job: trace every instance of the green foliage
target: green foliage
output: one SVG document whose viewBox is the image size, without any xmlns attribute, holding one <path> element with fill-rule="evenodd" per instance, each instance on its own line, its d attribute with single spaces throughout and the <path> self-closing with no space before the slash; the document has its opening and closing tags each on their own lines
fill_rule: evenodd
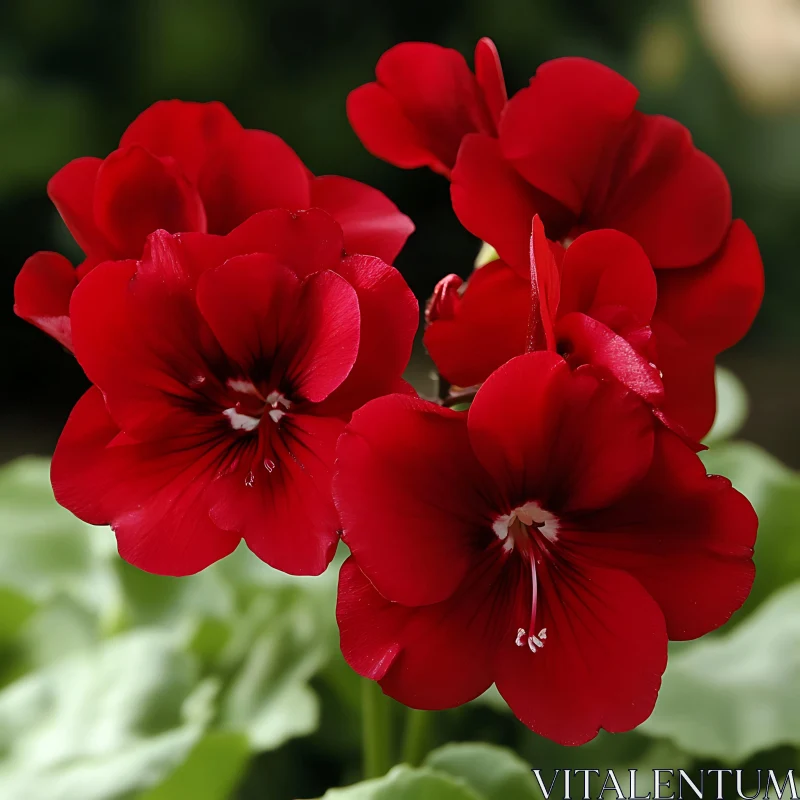
<svg viewBox="0 0 800 800">
<path fill-rule="evenodd" d="M 426 767 L 463 779 L 485 800 L 539 800 L 542 795 L 530 770 L 530 766 L 508 749 L 485 743 L 461 743 L 447 745 L 431 753 L 426 760 Z"/>
<path fill-rule="evenodd" d="M 63 800 L 112 800 L 145 791 L 144 798 L 227 798 L 256 753 L 279 747 L 292 738 L 313 732 L 319 721 L 318 699 L 309 682 L 326 665 L 336 645 L 333 571 L 318 579 L 294 579 L 273 571 L 242 548 L 226 561 L 195 576 L 180 579 L 148 575 L 119 560 L 110 531 L 85 525 L 55 503 L 49 484 L 49 464 L 43 459 L 25 458 L 0 469 L 0 676 L 8 684 L 0 693 L 0 797 Z"/>
<path fill-rule="evenodd" d="M 211 732 L 198 742 L 187 758 L 163 783 L 141 795 L 137 800 L 175 800 L 179 798 L 191 798 L 191 800 L 225 800 L 230 797 L 246 768 L 250 757 L 250 748 L 246 737 L 236 733 Z"/>
<path fill-rule="evenodd" d="M 392 769 L 386 776 L 342 789 L 333 789 L 324 794 L 324 800 L 484 800 L 481 796 L 475 792 L 462 780 L 424 768 L 420 769 L 411 769 L 403 764 Z"/>
<path fill-rule="evenodd" d="M 712 756 L 734 765 L 758 752 L 786 744 L 800 745 L 800 694 L 795 690 L 800 683 L 800 583 L 796 583 L 772 597 L 748 619 L 728 634 L 704 639 L 673 655 L 668 666 L 655 712 L 642 727 L 650 735 L 668 737 L 684 750 L 698 756 Z"/>
</svg>

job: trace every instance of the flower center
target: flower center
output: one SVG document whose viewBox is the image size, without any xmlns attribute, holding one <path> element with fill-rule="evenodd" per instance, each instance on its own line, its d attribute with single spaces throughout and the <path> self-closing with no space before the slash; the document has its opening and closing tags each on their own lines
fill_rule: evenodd
<svg viewBox="0 0 800 800">
<path fill-rule="evenodd" d="M 245 379 L 229 379 L 226 384 L 233 392 L 233 405 L 223 410 L 223 415 L 227 417 L 233 430 L 252 431 L 258 427 L 265 413 L 277 424 L 291 407 L 291 402 L 280 392 L 273 390 L 265 395 L 250 381 Z"/>
<path fill-rule="evenodd" d="M 530 622 L 527 630 L 523 628 L 518 628 L 515 643 L 520 647 L 526 644 L 533 653 L 542 648 L 547 637 L 547 629 L 544 627 L 537 631 L 536 621 L 538 602 L 538 589 L 537 564 L 549 550 L 550 546 L 557 540 L 558 526 L 557 518 L 534 502 L 529 502 L 507 514 L 499 516 L 493 524 L 493 531 L 503 543 L 503 550 L 508 553 L 515 550 L 528 562 L 531 572 L 531 605 Z"/>
</svg>

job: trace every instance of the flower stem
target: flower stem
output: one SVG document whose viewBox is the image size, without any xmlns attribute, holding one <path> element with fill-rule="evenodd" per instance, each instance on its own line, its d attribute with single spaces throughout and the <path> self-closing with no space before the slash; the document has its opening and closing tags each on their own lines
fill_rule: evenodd
<svg viewBox="0 0 800 800">
<path fill-rule="evenodd" d="M 391 725 L 389 700 L 383 694 L 378 683 L 363 678 L 361 691 L 362 699 L 362 739 L 363 769 L 365 779 L 380 777 L 384 775 L 392 765 L 391 756 Z"/>
<path fill-rule="evenodd" d="M 429 712 L 407 708 L 403 748 L 403 761 L 412 766 L 417 766 L 421 763 L 428 751 L 429 747 Z"/>
</svg>

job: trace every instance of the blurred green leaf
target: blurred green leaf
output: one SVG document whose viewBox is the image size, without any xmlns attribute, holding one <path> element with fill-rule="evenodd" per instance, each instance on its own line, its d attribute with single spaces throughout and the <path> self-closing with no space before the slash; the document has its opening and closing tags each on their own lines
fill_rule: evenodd
<svg viewBox="0 0 800 800">
<path fill-rule="evenodd" d="M 490 743 L 451 743 L 434 751 L 426 758 L 425 765 L 433 770 L 461 778 L 485 800 L 537 800 L 543 796 L 528 765 L 514 753 L 507 749 Z"/>
<path fill-rule="evenodd" d="M 197 683 L 197 669 L 193 657 L 179 651 L 175 638 L 154 630 L 142 630 L 120 636 L 21 679 L 0 692 L 0 797 L 58 800 L 112 800 L 156 784 L 184 760 L 211 719 L 216 688 L 212 682 Z"/>
<path fill-rule="evenodd" d="M 754 608 L 778 588 L 794 581 L 800 573 L 800 538 L 797 534 L 800 523 L 800 474 L 788 468 L 760 447 L 746 442 L 730 442 L 713 446 L 701 456 L 709 472 L 726 476 L 752 503 L 759 517 L 759 528 L 755 549 L 756 577 L 752 593 L 745 607 L 748 611 Z"/>
<path fill-rule="evenodd" d="M 264 595 L 257 597 L 237 626 L 221 656 L 222 660 L 243 662 L 223 697 L 220 722 L 225 728 L 246 732 L 254 750 L 268 750 L 279 746 L 292 737 L 308 734 L 316 728 L 319 716 L 318 699 L 307 683 L 325 662 L 329 654 L 326 638 L 320 634 L 315 606 L 293 592 L 288 595 Z"/>
<path fill-rule="evenodd" d="M 246 737 L 239 734 L 226 732 L 211 732 L 199 741 L 186 760 L 164 782 L 142 794 L 137 800 L 227 800 L 233 796 L 233 792 L 241 779 L 249 761 L 250 751 Z"/>
<path fill-rule="evenodd" d="M 709 444 L 729 439 L 736 435 L 746 421 L 749 411 L 749 402 L 744 386 L 735 374 L 723 367 L 717 366 L 715 374 L 715 378 L 717 401 L 717 410 L 713 426 L 705 438 L 705 443 Z"/>
<path fill-rule="evenodd" d="M 27 456 L 0 468 L 0 586 L 14 589 L 36 603 L 43 603 L 57 597 L 65 595 L 98 614 L 105 625 L 119 614 L 120 597 L 118 583 L 108 565 L 109 557 L 115 550 L 113 535 L 108 531 L 86 525 L 56 503 L 49 482 L 49 460 Z"/>
<path fill-rule="evenodd" d="M 399 765 L 382 778 L 364 782 L 345 788 L 329 790 L 324 796 L 324 800 L 484 800 L 484 798 L 459 779 L 427 769 L 412 769 L 404 765 Z"/>
<path fill-rule="evenodd" d="M 13 640 L 19 635 L 20 631 L 36 610 L 36 605 L 22 593 L 10 589 L 0 588 L 0 647 L 5 646 L 8 642 Z"/>
<path fill-rule="evenodd" d="M 683 647 L 670 658 L 654 713 L 639 729 L 651 735 L 666 737 L 683 750 L 694 755 L 715 757 L 728 763 L 738 763 L 754 753 L 784 744 L 800 745 L 800 694 L 795 690 L 800 683 L 800 583 L 796 583 L 772 597 L 750 617 L 726 635 L 708 638 Z"/>
</svg>

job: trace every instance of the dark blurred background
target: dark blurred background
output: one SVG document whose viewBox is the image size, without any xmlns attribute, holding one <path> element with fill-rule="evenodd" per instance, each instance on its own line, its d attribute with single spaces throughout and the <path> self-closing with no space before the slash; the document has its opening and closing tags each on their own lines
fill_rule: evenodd
<svg viewBox="0 0 800 800">
<path fill-rule="evenodd" d="M 795 237 L 800 223 L 800 2 L 793 0 L 416 0 L 376 3 L 372 0 L 119 0 L 0 0 L 0 277 L 5 307 L 0 324 L 4 376 L 0 384 L 0 459 L 26 452 L 50 453 L 67 413 L 85 386 L 78 366 L 53 341 L 11 314 L 13 280 L 26 257 L 38 249 L 55 249 L 79 261 L 79 255 L 46 195 L 46 180 L 68 160 L 83 155 L 106 156 L 134 116 L 158 98 L 224 101 L 245 126 L 269 129 L 284 137 L 315 173 L 346 175 L 378 186 L 415 220 L 417 230 L 397 264 L 422 300 L 444 273 L 469 271 L 479 243 L 459 226 L 450 209 L 447 182 L 423 170 L 402 172 L 369 156 L 350 129 L 344 111 L 348 90 L 372 79 L 374 66 L 382 51 L 402 40 L 427 40 L 457 48 L 469 58 L 479 36 L 490 35 L 499 47 L 510 93 L 523 85 L 541 61 L 563 55 L 587 55 L 617 69 L 640 86 L 642 110 L 672 115 L 692 129 L 697 144 L 720 163 L 732 184 L 735 214 L 744 218 L 758 237 L 767 270 L 767 298 L 749 338 L 721 360 L 741 376 L 752 398 L 752 414 L 743 435 L 759 442 L 790 464 L 800 465 L 800 427 L 793 421 L 800 390 L 796 351 L 800 340 L 800 284 Z"/>
</svg>

